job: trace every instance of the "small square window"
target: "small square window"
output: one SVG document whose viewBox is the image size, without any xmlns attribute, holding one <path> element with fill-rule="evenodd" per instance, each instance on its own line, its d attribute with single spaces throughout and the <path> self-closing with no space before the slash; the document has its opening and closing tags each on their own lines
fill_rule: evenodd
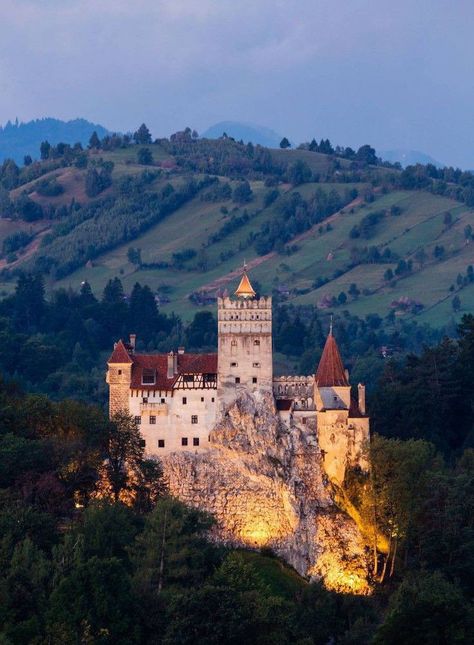
<svg viewBox="0 0 474 645">
<path fill-rule="evenodd" d="M 158 447 L 160 448 L 164 448 L 165 446 L 165 440 L 163 439 L 159 439 L 158 442 Z"/>
<path fill-rule="evenodd" d="M 204 402 L 204 397 L 201 397 L 201 402 Z"/>
<path fill-rule="evenodd" d="M 146 445 L 146 441 L 144 439 L 140 439 L 140 446 L 144 448 Z"/>
<path fill-rule="evenodd" d="M 182 404 L 185 405 L 187 404 L 187 397 L 182 397 Z"/>
<path fill-rule="evenodd" d="M 306 417 L 303 417 L 302 420 L 302 424 L 305 425 L 306 425 Z"/>
<path fill-rule="evenodd" d="M 193 439 L 193 446 L 199 446 L 199 438 L 195 437 Z"/>
<path fill-rule="evenodd" d="M 258 368 L 260 367 L 260 363 L 258 362 L 254 362 L 253 365 L 254 368 Z"/>
<path fill-rule="evenodd" d="M 143 396 L 142 401 L 144 404 L 148 403 L 148 397 L 144 397 Z"/>
<path fill-rule="evenodd" d="M 165 402 L 165 398 L 161 398 L 161 403 L 164 404 Z"/>
<path fill-rule="evenodd" d="M 149 423 L 153 425 L 154 424 L 156 424 L 156 416 L 154 415 L 150 415 L 149 419 Z"/>
<path fill-rule="evenodd" d="M 188 438 L 183 437 L 181 440 L 181 445 L 183 446 L 187 446 L 188 444 Z"/>
<path fill-rule="evenodd" d="M 198 422 L 198 415 L 192 415 L 191 418 L 191 423 L 193 424 L 197 424 Z"/>
<path fill-rule="evenodd" d="M 138 425 L 142 424 L 141 423 L 141 416 L 135 416 L 135 423 Z"/>
<path fill-rule="evenodd" d="M 233 347 L 237 346 L 237 342 L 236 340 L 232 340 L 231 342 L 231 346 L 235 346 Z"/>
<path fill-rule="evenodd" d="M 122 370 L 120 368 L 118 371 L 118 375 L 121 375 L 122 374 Z"/>
<path fill-rule="evenodd" d="M 240 383 L 240 377 L 235 377 L 235 383 L 238 384 Z"/>
<path fill-rule="evenodd" d="M 211 402 L 215 402 L 215 398 L 213 396 L 211 399 Z"/>
<path fill-rule="evenodd" d="M 238 366 L 237 362 L 231 362 L 230 366 L 232 367 L 236 367 Z"/>
<path fill-rule="evenodd" d="M 255 345 L 253 346 L 260 346 L 260 340 L 256 340 L 258 339 L 254 340 L 253 344 Z"/>
<path fill-rule="evenodd" d="M 256 384 L 257 382 L 257 377 L 252 377 L 252 383 Z"/>
<path fill-rule="evenodd" d="M 194 382 L 194 375 L 186 374 L 183 376 L 183 380 L 185 383 Z"/>
</svg>

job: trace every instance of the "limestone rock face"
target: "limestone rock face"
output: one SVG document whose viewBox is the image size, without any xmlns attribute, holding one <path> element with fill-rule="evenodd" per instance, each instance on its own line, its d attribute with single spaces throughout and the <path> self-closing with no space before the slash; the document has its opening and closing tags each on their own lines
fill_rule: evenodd
<svg viewBox="0 0 474 645">
<path fill-rule="evenodd" d="M 304 429 L 286 427 L 277 416 L 272 395 L 265 393 L 243 393 L 226 411 L 210 434 L 210 451 L 195 454 L 191 452 L 172 453 L 162 458 L 165 475 L 168 479 L 171 493 L 185 502 L 212 513 L 217 519 L 216 539 L 238 546 L 256 547 L 269 546 L 303 575 L 322 579 L 328 588 L 345 592 L 368 593 L 367 566 L 363 543 L 356 524 L 336 506 L 331 496 L 331 488 L 323 473 L 315 426 L 309 422 Z"/>
</svg>

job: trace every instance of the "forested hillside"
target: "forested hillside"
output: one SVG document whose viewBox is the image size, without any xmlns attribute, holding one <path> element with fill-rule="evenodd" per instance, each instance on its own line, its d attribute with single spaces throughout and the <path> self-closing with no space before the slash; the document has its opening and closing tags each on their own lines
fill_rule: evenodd
<svg viewBox="0 0 474 645">
<path fill-rule="evenodd" d="M 202 139 L 189 129 L 154 142 L 145 125 L 133 136 L 92 136 L 88 146 L 42 142 L 39 161 L 20 167 L 12 161 L 4 161 L 0 174 L 1 287 L 10 293 L 21 270 L 42 272 L 48 291 L 58 286 L 77 288 L 86 280 L 95 292 L 101 291 L 109 280 L 119 276 L 128 297 L 136 281 L 149 285 L 161 308 L 190 320 L 197 309 L 212 307 L 219 292 L 232 288 L 245 259 L 262 293 L 273 293 L 277 300 L 296 305 L 313 305 L 321 311 L 347 311 L 358 316 L 377 315 L 388 320 L 416 318 L 439 328 L 460 317 L 474 305 L 473 240 L 474 174 L 450 168 L 439 169 L 432 165 L 401 167 L 382 163 L 368 144 L 357 151 L 332 145 L 328 140 L 312 141 L 293 150 L 284 138 L 281 150 L 240 143 L 226 136 L 216 140 Z"/>
</svg>

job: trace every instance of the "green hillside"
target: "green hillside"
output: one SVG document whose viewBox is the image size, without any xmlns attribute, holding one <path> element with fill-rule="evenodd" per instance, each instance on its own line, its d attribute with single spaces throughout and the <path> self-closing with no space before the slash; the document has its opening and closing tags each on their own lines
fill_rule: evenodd
<svg viewBox="0 0 474 645">
<path fill-rule="evenodd" d="M 232 140 L 192 140 L 183 132 L 177 138 L 143 146 L 132 145 L 90 150 L 68 160 L 47 159 L 31 169 L 21 169 L 17 186 L 9 191 L 13 212 L 18 202 L 26 199 L 42 208 L 43 216 L 29 223 L 18 213 L 0 220 L 0 246 L 15 230 L 28 230 L 29 238 L 13 255 L 3 252 L 0 289 L 9 293 L 20 269 L 44 271 L 48 288 L 77 287 L 85 280 L 99 293 L 111 278 L 119 276 L 128 294 L 136 281 L 153 288 L 164 311 L 174 311 L 189 320 L 199 308 L 212 306 L 213 299 L 225 289 L 232 290 L 245 260 L 262 292 L 278 294 L 281 299 L 294 304 L 312 304 L 324 310 L 346 310 L 361 316 L 373 314 L 418 318 L 437 326 L 474 308 L 474 280 L 469 266 L 474 262 L 474 214 L 456 176 L 436 191 L 436 180 L 416 178 L 414 189 L 406 190 L 414 181 L 398 170 L 308 150 L 274 150 L 240 145 Z M 107 180 L 96 195 L 86 188 L 93 172 Z M 152 154 L 146 165 L 138 163 L 137 152 L 146 148 Z M 239 198 L 238 192 L 246 180 L 252 192 Z"/>
</svg>

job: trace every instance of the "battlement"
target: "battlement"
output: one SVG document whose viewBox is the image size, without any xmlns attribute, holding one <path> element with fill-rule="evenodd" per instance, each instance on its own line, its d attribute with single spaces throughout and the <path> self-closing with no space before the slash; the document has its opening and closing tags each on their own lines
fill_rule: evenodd
<svg viewBox="0 0 474 645">
<path fill-rule="evenodd" d="M 256 298 L 248 299 L 235 299 L 228 297 L 220 297 L 217 299 L 218 311 L 223 309 L 230 310 L 246 310 L 267 309 L 271 310 L 272 306 L 272 296 L 263 296 L 257 299 Z"/>
</svg>

